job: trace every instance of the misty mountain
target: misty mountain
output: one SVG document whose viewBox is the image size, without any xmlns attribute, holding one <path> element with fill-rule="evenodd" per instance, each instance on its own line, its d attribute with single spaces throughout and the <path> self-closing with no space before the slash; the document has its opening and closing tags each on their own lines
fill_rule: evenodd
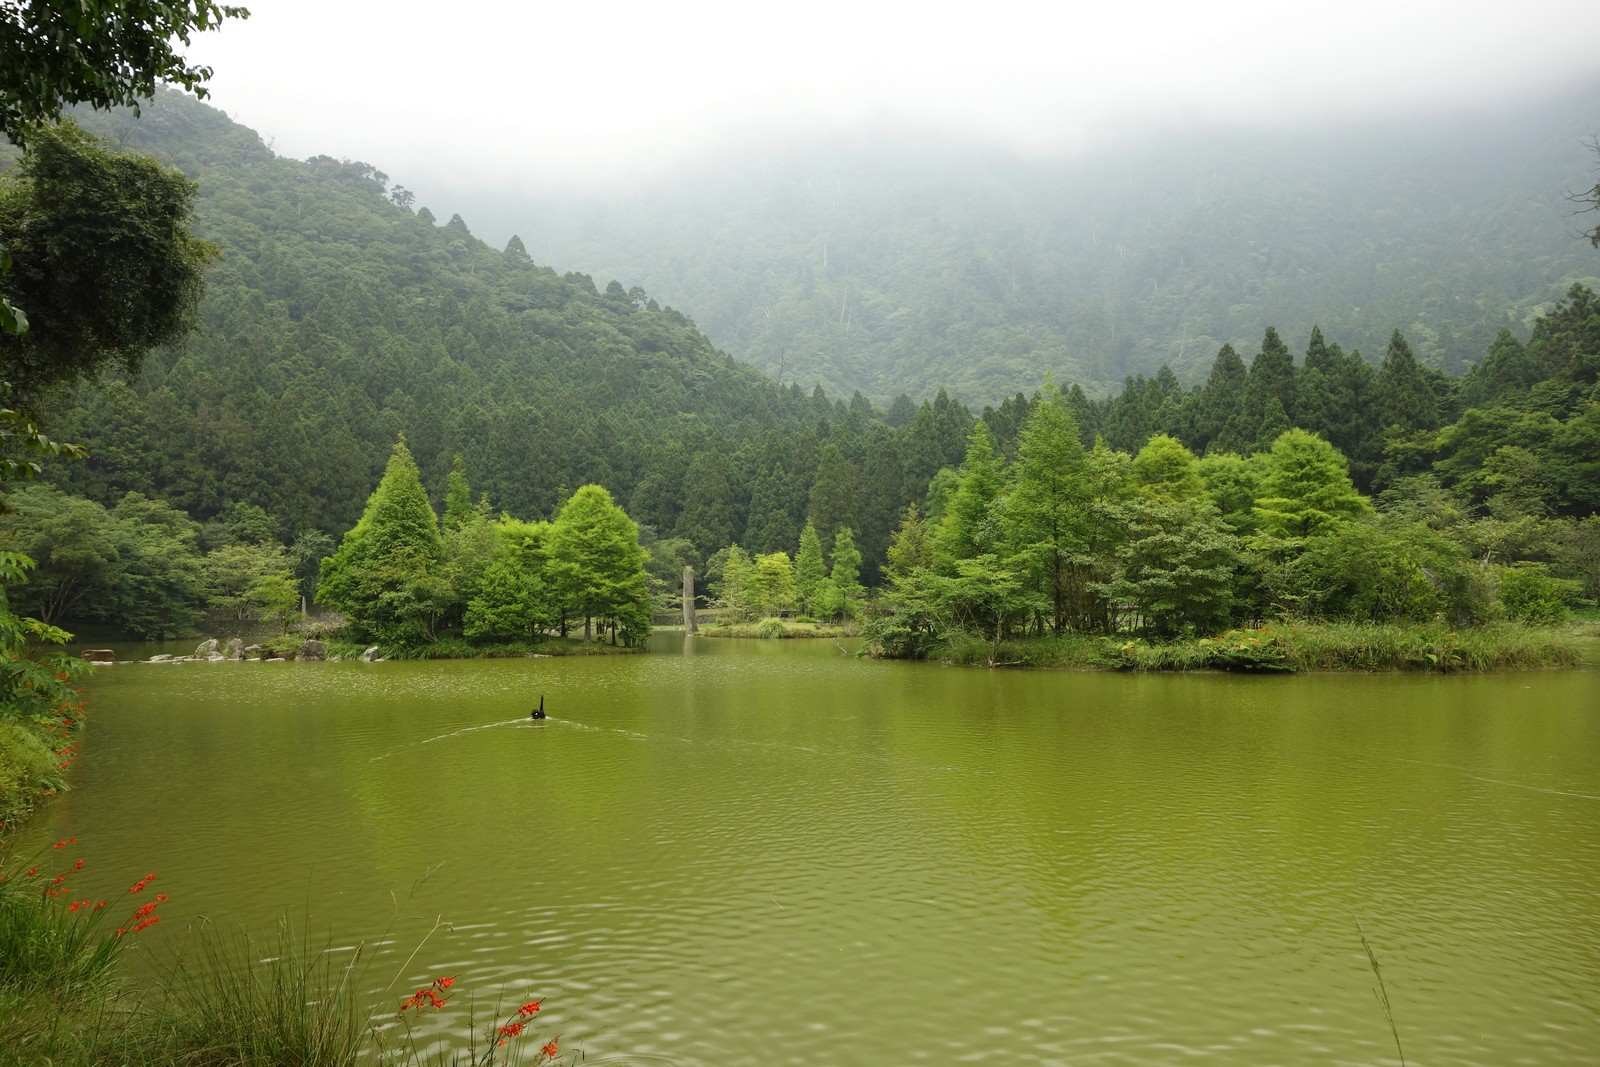
<svg viewBox="0 0 1600 1067">
<path fill-rule="evenodd" d="M 1506 114 L 1398 119 L 1386 125 L 1292 130 L 1188 129 L 1141 135 L 1072 159 L 1026 158 L 970 140 L 897 129 L 750 144 L 629 190 L 589 194 L 461 189 L 439 212 L 457 211 L 498 242 L 517 232 L 536 260 L 640 286 L 689 315 L 719 347 L 785 381 L 886 403 L 902 392 L 924 398 L 942 386 L 971 404 L 1034 388 L 1045 372 L 1100 393 L 1168 364 L 1185 383 L 1201 379 L 1224 341 L 1249 357 L 1269 324 L 1298 347 L 1317 323 L 1327 336 L 1376 359 L 1394 328 L 1403 331 L 1424 363 L 1456 374 L 1479 358 L 1502 325 L 1519 334 L 1575 280 L 1595 281 L 1600 263 L 1579 231 L 1567 193 L 1592 186 L 1597 158 L 1585 143 L 1600 125 L 1600 90 Z"/>
<path fill-rule="evenodd" d="M 313 527 L 334 533 L 353 524 L 398 434 L 403 432 L 428 481 L 440 494 L 455 455 L 463 455 L 475 489 L 518 515 L 547 515 L 570 489 L 601 482 L 626 499 L 654 462 L 684 458 L 685 446 L 714 449 L 723 460 L 758 433 L 834 413 L 831 405 L 786 389 L 714 349 L 687 319 L 642 294 L 534 264 L 522 252 L 488 247 L 455 218 L 446 224 L 397 202 L 384 175 L 368 164 L 320 156 L 302 162 L 275 156 L 255 133 L 191 98 L 168 92 L 147 106 L 138 120 L 126 113 L 79 116 L 85 127 L 182 168 L 201 183 L 193 230 L 225 251 L 209 268 L 199 326 L 182 346 L 150 353 L 137 376 L 113 375 L 82 387 L 46 420 L 53 436 L 87 445 L 91 459 L 59 468 L 60 484 L 108 503 L 131 489 L 168 501 L 204 520 L 241 501 L 266 508 L 288 533 Z M 645 509 L 642 519 L 672 526 L 677 510 Z"/>
</svg>

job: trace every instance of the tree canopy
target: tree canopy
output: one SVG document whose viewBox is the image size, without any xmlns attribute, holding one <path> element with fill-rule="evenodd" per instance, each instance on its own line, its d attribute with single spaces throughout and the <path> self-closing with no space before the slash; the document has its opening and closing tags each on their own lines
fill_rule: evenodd
<svg viewBox="0 0 1600 1067">
<path fill-rule="evenodd" d="M 134 372 L 151 349 L 178 341 L 194 324 L 203 290 L 202 270 L 220 249 L 191 235 L 187 227 L 197 187 L 188 177 L 146 155 L 112 151 L 69 121 L 35 131 L 19 166 L 0 182 L 0 239 L 13 257 L 12 271 L 0 276 L 0 293 L 26 312 L 30 329 L 22 335 L 0 333 L 0 380 L 8 381 L 22 404 L 32 403 L 46 386 L 93 377 L 111 368 Z"/>
<path fill-rule="evenodd" d="M 193 34 L 213 29 L 229 18 L 248 18 L 247 8 L 199 0 L 75 0 L 69 4 L 44 0 L 14 0 L 0 6 L 0 135 L 20 144 L 28 138 L 32 126 L 55 117 L 64 107 L 80 103 L 103 109 L 121 104 L 137 108 L 163 81 L 179 85 L 203 99 L 212 70 L 207 66 L 190 64 L 175 47 L 175 43 L 190 44 Z"/>
</svg>

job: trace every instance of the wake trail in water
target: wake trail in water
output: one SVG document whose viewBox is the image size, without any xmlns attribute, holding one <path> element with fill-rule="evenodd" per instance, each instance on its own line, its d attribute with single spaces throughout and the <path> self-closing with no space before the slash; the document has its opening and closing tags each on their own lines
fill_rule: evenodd
<svg viewBox="0 0 1600 1067">
<path fill-rule="evenodd" d="M 1443 769 L 1454 771 L 1471 780 L 1550 795 L 1565 796 L 1600 801 L 1600 796 L 1587 793 L 1533 785 L 1520 782 L 1491 778 L 1474 773 L 1475 769 L 1446 763 L 1419 760 L 1402 757 L 1376 756 L 1375 758 Z"/>
<path fill-rule="evenodd" d="M 523 715 L 513 719 L 466 727 L 424 739 L 370 758 L 369 762 L 381 761 L 406 748 L 424 745 L 484 730 L 517 725 L 532 725 L 532 721 Z M 552 724 L 560 723 L 565 721 L 551 717 L 541 721 Z M 583 724 L 571 723 L 571 725 L 583 727 Z"/>
<path fill-rule="evenodd" d="M 407 748 L 449 739 L 476 732 L 503 727 L 559 724 L 566 728 L 589 732 L 613 734 L 631 741 L 655 741 L 718 749 L 788 753 L 881 766 L 910 764 L 927 771 L 986 775 L 992 772 L 946 765 L 933 765 L 912 758 L 850 751 L 835 751 L 813 745 L 796 744 L 792 742 L 726 738 L 702 739 L 669 735 L 655 735 L 623 727 L 605 726 L 551 717 L 535 722 L 523 716 L 513 719 L 465 727 L 430 737 L 370 758 L 369 762 L 381 761 Z"/>
</svg>

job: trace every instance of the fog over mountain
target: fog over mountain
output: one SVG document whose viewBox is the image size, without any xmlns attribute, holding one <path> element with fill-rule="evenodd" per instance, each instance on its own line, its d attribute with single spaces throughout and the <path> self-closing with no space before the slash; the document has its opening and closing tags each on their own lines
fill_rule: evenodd
<svg viewBox="0 0 1600 1067">
<path fill-rule="evenodd" d="M 466 179 L 491 185 L 612 184 L 659 172 L 711 148 L 759 136 L 808 136 L 891 123 L 980 138 L 1031 153 L 1072 154 L 1150 127 L 1219 124 L 1287 128 L 1456 113 L 1484 115 L 1560 95 L 1593 79 L 1600 10 L 1581 0 L 1530 0 L 1515 7 L 1416 0 L 1401 4 L 1356 0 L 1329 7 L 1237 0 L 1201 5 L 1165 0 L 1137 5 L 1050 5 L 1008 0 L 958 10 L 877 0 L 817 0 L 802 6 L 691 0 L 669 6 L 622 0 L 602 5 L 533 5 L 497 0 L 461 5 L 259 0 L 249 18 L 196 38 L 188 53 L 214 67 L 213 102 L 293 157 L 335 152 L 376 163 L 431 200 Z"/>
<path fill-rule="evenodd" d="M 1588 42 L 1600 38 L 1600 10 L 1563 0 L 1535 0 L 1515 13 L 1439 4 L 1343 4 L 1335 14 L 1255 2 L 1045 12 L 1007 0 L 958 21 L 921 7 L 823 2 L 798 10 L 700 2 L 670 10 L 628 3 L 571 11 L 482 3 L 447 21 L 429 8 L 272 2 L 194 43 L 194 57 L 215 64 L 212 100 L 286 156 L 363 160 L 391 176 L 441 221 L 459 213 L 473 234 L 498 247 L 517 234 L 537 262 L 638 288 L 691 316 L 717 345 L 789 383 L 887 402 L 940 389 L 980 404 L 1035 385 L 1046 372 L 1102 393 L 1165 364 L 1192 382 L 1225 342 L 1248 354 L 1270 324 L 1300 346 L 1312 325 L 1371 356 L 1400 328 L 1425 362 L 1456 372 L 1479 357 L 1501 325 L 1520 331 L 1571 282 L 1600 274 L 1565 196 L 1593 184 L 1600 98 Z"/>
</svg>

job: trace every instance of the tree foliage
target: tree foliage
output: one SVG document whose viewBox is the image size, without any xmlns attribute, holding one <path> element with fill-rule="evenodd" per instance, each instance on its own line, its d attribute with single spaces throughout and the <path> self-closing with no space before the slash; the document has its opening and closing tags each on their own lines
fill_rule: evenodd
<svg viewBox="0 0 1600 1067">
<path fill-rule="evenodd" d="M 70 4 L 41 0 L 15 0 L 0 6 L 0 136 L 22 143 L 36 124 L 53 118 L 66 106 L 83 103 L 100 109 L 122 104 L 136 108 L 163 82 L 179 85 L 203 99 L 211 68 L 190 63 L 175 49 L 175 43 L 189 44 L 194 34 L 217 28 L 226 18 L 248 18 L 245 7 L 195 0 L 176 3 L 159 0 L 75 0 Z"/>
<path fill-rule="evenodd" d="M 403 439 L 395 443 L 383 477 L 369 498 L 360 521 L 346 534 L 335 554 L 323 560 L 317 600 L 340 610 L 358 631 L 388 642 L 408 644 L 430 640 L 444 600 L 438 573 L 443 547 L 436 516 L 424 491 L 414 460 Z"/>
<path fill-rule="evenodd" d="M 181 339 L 195 322 L 202 290 L 202 268 L 219 250 L 187 230 L 197 187 L 188 177 L 148 156 L 112 151 L 68 121 L 36 132 L 15 172 L 0 181 L 0 241 L 14 258 L 13 270 L 0 277 L 0 293 L 28 312 L 29 330 L 23 335 L 0 333 L 0 378 L 9 381 L 19 401 L 30 405 L 45 386 L 91 377 L 112 368 L 133 372 L 152 349 Z"/>
</svg>

